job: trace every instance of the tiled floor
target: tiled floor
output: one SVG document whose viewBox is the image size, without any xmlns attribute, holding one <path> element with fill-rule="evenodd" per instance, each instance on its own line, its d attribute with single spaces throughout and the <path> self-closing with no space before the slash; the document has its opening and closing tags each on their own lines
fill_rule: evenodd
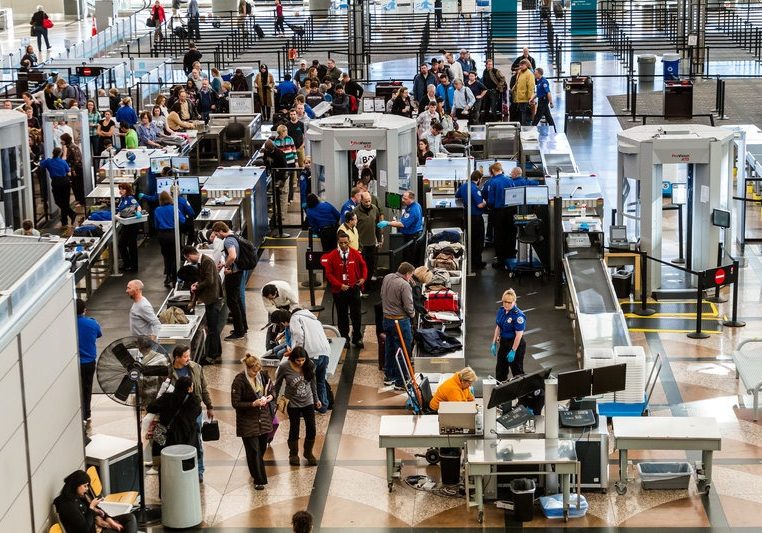
<svg viewBox="0 0 762 533">
<path fill-rule="evenodd" d="M 284 420 L 266 457 L 269 482 L 266 491 L 255 491 L 247 472 L 242 446 L 234 434 L 234 414 L 229 404 L 230 382 L 240 367 L 238 360 L 246 352 L 263 353 L 264 333 L 257 330 L 267 321 L 258 292 L 269 279 L 284 279 L 296 286 L 297 248 L 266 248 L 248 286 L 247 306 L 251 332 L 245 341 L 223 344 L 223 364 L 205 367 L 223 434 L 221 441 L 206 444 L 206 476 L 202 487 L 203 531 L 242 531 L 251 528 L 288 528 L 291 513 L 308 507 L 322 530 L 353 528 L 365 531 L 408 530 L 481 529 L 474 510 L 466 508 L 463 498 L 441 496 L 417 490 L 398 482 L 392 493 L 387 492 L 383 450 L 378 447 L 378 428 L 381 415 L 405 413 L 405 395 L 382 389 L 382 373 L 376 369 L 377 349 L 373 325 L 366 328 L 364 350 L 349 350 L 332 381 L 338 408 L 318 418 L 317 467 L 289 467 L 285 440 L 289 422 Z M 632 333 L 633 343 L 643 346 L 651 357 L 659 351 L 667 361 L 651 401 L 652 415 L 700 415 L 716 417 L 723 432 L 723 450 L 716 455 L 715 482 L 709 495 L 698 495 L 694 483 L 688 490 L 644 491 L 637 482 L 624 497 L 611 490 L 606 493 L 584 492 L 591 506 L 586 517 L 568 523 L 569 527 L 601 532 L 617 528 L 681 527 L 688 531 L 745 527 L 762 529 L 762 515 L 755 506 L 762 502 L 762 431 L 747 409 L 737 407 L 737 385 L 729 356 L 738 340 L 758 334 L 762 313 L 762 259 L 759 246 L 746 247 L 748 266 L 741 270 L 739 317 L 749 324 L 697 342 L 675 333 Z M 521 284 L 488 270 L 469 281 L 495 297 L 468 300 L 469 336 L 468 362 L 483 376 L 491 371 L 493 363 L 488 355 L 485 328 L 489 330 L 495 301 L 503 289 L 514 284 L 521 295 L 521 307 L 539 307 L 546 304 L 548 288 L 528 279 Z M 570 122 L 567 132 L 580 168 L 598 173 L 608 206 L 615 201 L 616 133 L 620 130 L 615 118 Z M 528 318 L 538 330 L 530 340 L 529 359 L 549 358 L 559 367 L 574 365 L 571 329 L 562 312 L 536 309 Z M 100 346 L 124 335 L 124 318 L 130 303 L 122 291 L 127 279 L 109 279 L 94 295 L 89 306 L 92 315 L 103 323 L 105 337 Z M 135 438 L 132 412 L 103 396 L 94 400 L 92 432 Z M 148 299 L 157 307 L 167 293 L 160 286 L 158 247 L 151 241 L 141 248 L 141 278 L 146 283 Z M 595 106 L 598 113 L 612 113 L 606 96 L 625 92 L 621 78 L 601 78 L 596 83 Z M 403 59 L 372 66 L 373 77 L 413 76 L 416 61 Z M 438 480 L 439 471 L 413 455 L 422 450 L 399 450 L 398 457 L 404 461 L 403 476 L 424 472 Z M 590 73 L 622 73 L 618 62 L 610 55 L 598 54 L 594 61 L 586 61 L 582 69 Z M 696 455 L 677 452 L 632 452 L 632 460 L 696 460 Z M 485 527 L 502 528 L 507 524 L 503 512 L 490 505 L 485 511 Z M 556 122 L 562 125 L 563 93 L 561 83 L 552 85 L 556 99 Z M 537 516 L 525 526 L 535 528 L 565 527 L 562 523 Z M 676 234 L 674 213 L 665 214 L 665 236 Z M 156 476 L 148 476 L 148 500 L 157 500 Z M 611 479 L 617 478 L 616 454 L 611 450 Z M 512 57 L 497 56 L 498 66 L 506 67 Z M 729 303 L 720 304 L 720 314 L 730 314 Z M 309 302 L 308 291 L 300 289 L 301 302 Z M 547 62 L 543 54 L 537 54 L 538 66 Z M 556 345 L 541 342 L 544 338 L 555 339 Z"/>
</svg>

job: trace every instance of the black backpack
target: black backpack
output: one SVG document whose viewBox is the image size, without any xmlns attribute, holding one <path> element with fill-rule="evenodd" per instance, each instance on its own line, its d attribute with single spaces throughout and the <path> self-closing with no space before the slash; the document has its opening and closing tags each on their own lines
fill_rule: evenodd
<svg viewBox="0 0 762 533">
<path fill-rule="evenodd" d="M 256 249 L 252 242 L 238 235 L 233 235 L 239 246 L 238 254 L 235 263 L 239 270 L 251 270 L 255 268 L 257 264 L 257 258 Z"/>
</svg>

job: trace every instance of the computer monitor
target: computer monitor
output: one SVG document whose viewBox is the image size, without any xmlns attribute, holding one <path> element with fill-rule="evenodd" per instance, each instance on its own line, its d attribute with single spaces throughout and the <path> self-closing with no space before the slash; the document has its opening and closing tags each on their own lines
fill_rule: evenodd
<svg viewBox="0 0 762 533">
<path fill-rule="evenodd" d="M 626 387 L 626 364 L 617 364 L 613 365 L 600 367 L 593 369 L 592 395 L 596 395 L 610 393 L 624 390 Z"/>
<path fill-rule="evenodd" d="M 718 209 L 714 209 L 711 216 L 712 224 L 715 226 L 723 228 L 729 228 L 731 221 L 731 216 L 729 211 Z"/>
<path fill-rule="evenodd" d="M 504 193 L 505 195 L 505 206 L 519 206 L 525 204 L 525 187 L 513 187 L 509 188 L 506 188 Z"/>
<path fill-rule="evenodd" d="M 198 176 L 185 176 L 177 178 L 180 194 L 195 195 L 200 194 L 200 185 Z M 159 178 L 157 181 L 157 193 L 165 191 L 171 193 L 171 189 L 173 178 Z"/>
<path fill-rule="evenodd" d="M 397 210 L 402 210 L 402 195 L 397 193 L 386 192 L 385 197 L 385 204 L 387 208 Z"/>
<path fill-rule="evenodd" d="M 171 167 L 171 156 L 163 156 L 161 157 L 154 157 L 150 158 L 150 169 L 153 174 L 160 175 L 165 167 Z"/>
<path fill-rule="evenodd" d="M 544 369 L 531 373 L 522 375 L 495 387 L 490 398 L 488 405 L 490 409 L 530 394 L 539 389 L 544 389 L 544 383 L 551 373 L 551 369 Z"/>
<path fill-rule="evenodd" d="M 171 159 L 171 166 L 173 170 L 177 172 L 186 173 L 190 171 L 190 158 L 187 156 L 172 156 Z"/>
<path fill-rule="evenodd" d="M 611 225 L 610 228 L 610 234 L 609 239 L 610 243 L 620 243 L 627 242 L 627 229 L 626 225 Z"/>
<path fill-rule="evenodd" d="M 525 194 L 526 198 L 526 205 L 547 205 L 549 200 L 549 193 L 548 186 L 544 185 L 538 186 L 529 186 L 525 188 L 526 190 Z"/>
<path fill-rule="evenodd" d="M 558 382 L 558 389 L 557 398 L 559 401 L 590 396 L 592 388 L 593 373 L 592 369 L 584 369 L 580 370 L 561 373 L 557 376 Z"/>
</svg>

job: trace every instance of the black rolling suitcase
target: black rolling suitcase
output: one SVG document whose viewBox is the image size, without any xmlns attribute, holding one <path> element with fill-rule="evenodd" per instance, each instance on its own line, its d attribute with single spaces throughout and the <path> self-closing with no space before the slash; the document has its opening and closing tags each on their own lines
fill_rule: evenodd
<svg viewBox="0 0 762 533">
<path fill-rule="evenodd" d="M 186 28 L 182 26 L 178 26 L 174 28 L 173 28 L 172 32 L 175 37 L 182 39 L 186 39 L 188 35 Z"/>
<path fill-rule="evenodd" d="M 265 34 L 263 30 L 260 25 L 256 24 L 254 24 L 254 29 L 256 34 L 259 39 L 263 39 L 265 38 Z"/>
</svg>

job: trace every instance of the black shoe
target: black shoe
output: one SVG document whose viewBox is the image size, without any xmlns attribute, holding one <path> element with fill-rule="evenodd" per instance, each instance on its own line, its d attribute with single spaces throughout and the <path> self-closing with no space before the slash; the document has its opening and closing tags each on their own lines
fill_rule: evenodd
<svg viewBox="0 0 762 533">
<path fill-rule="evenodd" d="M 265 488 L 265 486 L 260 484 L 256 484 L 258 485 L 255 485 L 255 490 L 264 490 Z"/>
<path fill-rule="evenodd" d="M 241 335 L 234 332 L 224 338 L 225 341 L 233 341 L 242 339 L 246 336 L 245 335 Z"/>
<path fill-rule="evenodd" d="M 362 340 L 359 340 L 352 343 L 353 345 L 354 346 L 361 349 L 364 348 L 364 344 Z"/>
</svg>

